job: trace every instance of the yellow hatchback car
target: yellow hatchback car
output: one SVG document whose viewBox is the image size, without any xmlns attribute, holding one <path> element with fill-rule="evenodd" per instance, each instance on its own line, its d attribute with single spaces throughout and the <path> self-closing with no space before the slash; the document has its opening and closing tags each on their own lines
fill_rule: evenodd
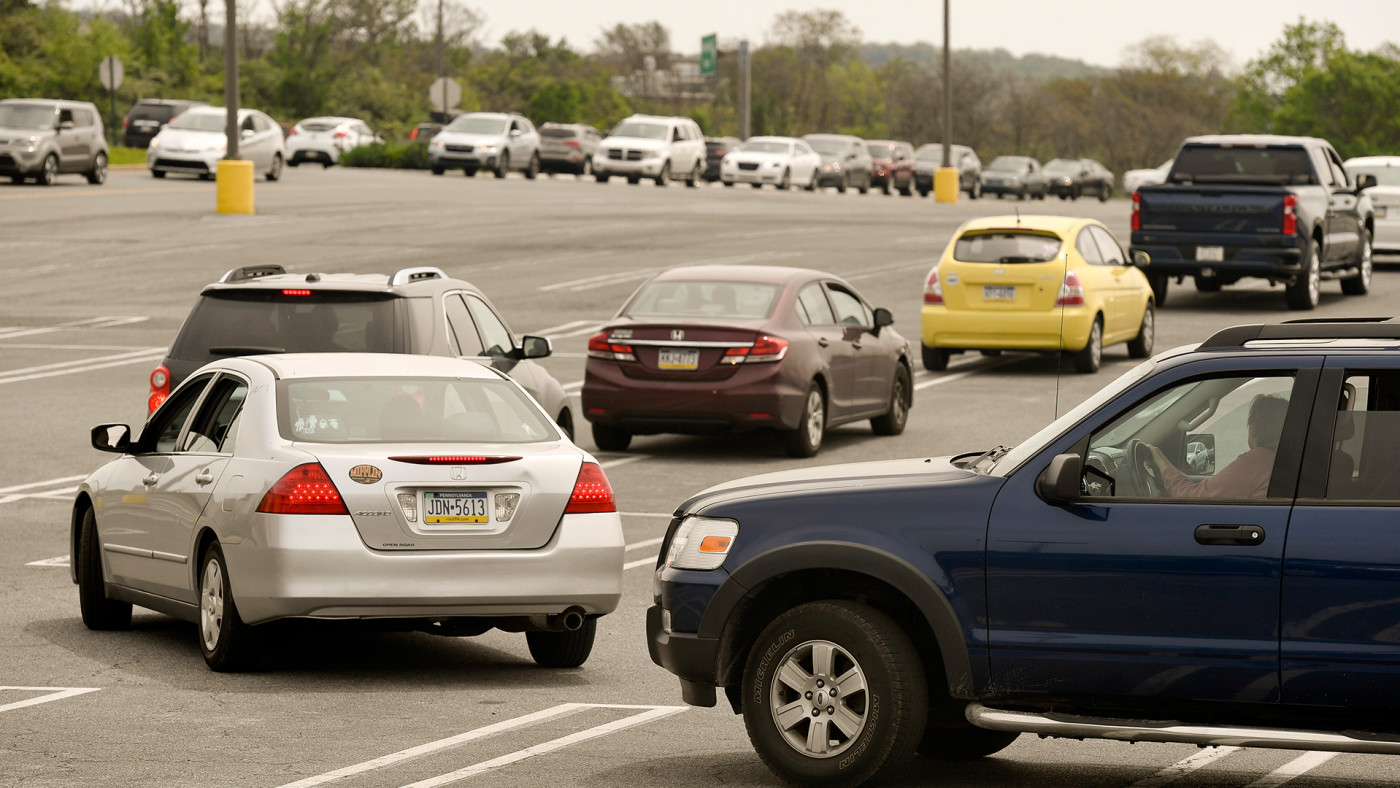
<svg viewBox="0 0 1400 788">
<path fill-rule="evenodd" d="M 1106 227 L 1093 219 L 1055 216 L 1003 216 L 974 219 L 961 226 L 927 279 L 922 310 L 922 357 L 926 370 L 945 370 L 952 354 L 975 349 L 992 356 L 1003 350 L 1071 352 L 1077 372 L 1090 373 L 1099 370 L 1103 346 L 1126 341 L 1130 356 L 1141 359 L 1151 354 L 1154 332 L 1154 306 L 1149 282 Z"/>
</svg>

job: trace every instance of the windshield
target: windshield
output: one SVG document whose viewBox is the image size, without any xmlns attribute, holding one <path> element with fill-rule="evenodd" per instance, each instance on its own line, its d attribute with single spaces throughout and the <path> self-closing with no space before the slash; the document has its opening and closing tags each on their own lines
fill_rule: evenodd
<svg viewBox="0 0 1400 788">
<path fill-rule="evenodd" d="M 465 115 L 453 120 L 444 130 L 461 133 L 491 135 L 505 135 L 508 124 L 507 120 L 499 118 Z"/>
<path fill-rule="evenodd" d="M 992 233 L 968 233 L 959 238 L 955 244 L 953 258 L 960 262 L 1009 264 L 1049 262 L 1057 257 L 1063 242 L 1056 236 L 1026 232 L 996 232 Z"/>
<path fill-rule="evenodd" d="M 577 137 L 577 131 L 569 127 L 546 126 L 540 128 L 540 133 L 542 137 L 563 139 Z"/>
<path fill-rule="evenodd" d="M 219 358 L 262 353 L 301 352 L 395 352 L 393 327 L 395 319 L 392 297 L 375 293 L 312 291 L 310 295 L 284 295 L 280 290 L 250 289 L 208 294 L 200 298 L 181 329 L 171 352 L 172 358 L 203 363 Z"/>
<path fill-rule="evenodd" d="M 1231 147 L 1200 145 L 1193 145 L 1182 148 L 1168 177 L 1170 183 L 1229 183 L 1316 184 L 1307 151 L 1300 147 Z"/>
<path fill-rule="evenodd" d="M 627 137 L 657 140 L 667 140 L 668 126 L 661 124 L 630 121 L 621 123 L 613 130 L 611 136 L 616 137 Z"/>
<path fill-rule="evenodd" d="M 1077 174 L 1081 168 L 1080 164 L 1077 160 L 1059 159 L 1055 159 L 1045 165 L 1044 169 L 1047 173 L 1054 174 Z"/>
<path fill-rule="evenodd" d="M 54 130 L 58 113 L 52 105 L 30 104 L 0 104 L 0 127 L 20 129 L 45 130 Z"/>
<path fill-rule="evenodd" d="M 742 282 L 682 281 L 653 281 L 643 286 L 622 314 L 631 317 L 725 317 L 747 319 L 765 319 L 771 314 L 779 289 L 778 285 Z"/>
<path fill-rule="evenodd" d="M 319 132 L 330 131 L 336 128 L 339 124 L 332 121 L 304 121 L 298 125 L 302 129 L 308 131 Z"/>
<path fill-rule="evenodd" d="M 214 132 L 225 132 L 226 113 L 220 111 L 216 113 L 210 112 L 186 112 L 177 116 L 166 126 L 171 129 L 182 130 L 192 130 Z"/>
<path fill-rule="evenodd" d="M 887 144 L 868 144 L 867 147 L 869 154 L 872 158 L 892 159 L 894 155 L 894 146 Z"/>
<path fill-rule="evenodd" d="M 543 415 L 512 382 L 496 379 L 388 378 L 291 379 L 279 386 L 278 406 L 279 432 L 287 440 L 315 443 L 397 443 L 418 442 L 525 443 L 555 440 L 559 437 Z"/>
<path fill-rule="evenodd" d="M 1400 186 L 1400 167 L 1378 166 L 1371 165 L 1363 166 L 1351 165 L 1346 168 L 1352 176 L 1353 180 L 1361 174 L 1370 174 L 1375 176 L 1378 186 Z"/>
<path fill-rule="evenodd" d="M 741 150 L 745 152 L 785 154 L 790 152 L 791 148 L 791 143 L 769 141 L 751 141 L 744 144 Z"/>
<path fill-rule="evenodd" d="M 846 141 L 837 139 L 821 139 L 805 138 L 808 143 L 817 153 L 827 156 L 833 156 L 843 154 L 849 145 Z"/>
<path fill-rule="evenodd" d="M 1030 159 L 1023 157 L 1002 156 L 996 158 L 987 168 L 988 170 L 999 171 L 1015 172 L 1019 173 L 1027 171 L 1030 163 Z"/>
</svg>

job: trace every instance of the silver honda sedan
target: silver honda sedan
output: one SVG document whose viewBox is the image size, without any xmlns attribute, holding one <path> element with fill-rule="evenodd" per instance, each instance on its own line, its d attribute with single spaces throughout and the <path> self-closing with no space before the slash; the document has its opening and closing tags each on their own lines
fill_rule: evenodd
<svg viewBox="0 0 1400 788">
<path fill-rule="evenodd" d="M 91 630 L 128 627 L 133 604 L 197 623 L 203 657 L 214 671 L 239 670 L 256 664 L 265 622 L 286 618 L 393 619 L 426 631 L 452 636 L 480 634 L 493 628 L 525 633 L 532 657 L 543 667 L 575 667 L 587 660 L 599 616 L 613 612 L 620 600 L 624 541 L 611 486 L 594 458 L 571 443 L 517 383 L 491 368 L 463 360 L 388 354 L 290 354 L 225 359 L 202 367 L 173 392 L 134 439 L 127 425 L 104 424 L 92 430 L 93 447 L 118 454 L 80 484 L 72 516 L 72 565 L 84 622 Z"/>
</svg>

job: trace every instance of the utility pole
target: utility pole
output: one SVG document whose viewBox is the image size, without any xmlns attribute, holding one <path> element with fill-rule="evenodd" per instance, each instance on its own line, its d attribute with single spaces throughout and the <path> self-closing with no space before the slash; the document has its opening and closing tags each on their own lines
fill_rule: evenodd
<svg viewBox="0 0 1400 788">
<path fill-rule="evenodd" d="M 944 0 L 943 39 L 943 118 L 942 167 L 935 172 L 934 187 L 936 203 L 957 203 L 960 188 L 960 171 L 952 166 L 951 157 L 952 121 L 952 103 L 950 13 L 950 0 Z"/>
<path fill-rule="evenodd" d="M 216 176 L 216 211 L 221 214 L 254 214 L 254 166 L 252 161 L 240 159 L 239 152 L 241 133 L 239 118 L 239 84 L 236 0 L 225 0 L 226 17 L 224 35 L 225 72 L 226 154 L 217 164 Z M 279 173 L 282 165 L 279 158 L 274 164 L 275 171 Z M 275 177 L 270 171 L 269 178 Z"/>
<path fill-rule="evenodd" d="M 439 77 L 445 79 L 447 75 L 445 59 L 445 37 L 443 17 L 444 11 L 444 0 L 439 0 L 437 7 L 437 31 L 438 67 Z M 441 122 L 447 123 L 447 90 L 443 90 L 442 94 L 443 102 L 441 109 Z"/>
<path fill-rule="evenodd" d="M 224 32 L 226 129 L 227 144 L 225 160 L 235 160 L 239 159 L 239 148 L 240 135 L 238 118 L 239 108 L 239 82 L 237 38 L 236 0 L 225 0 L 226 18 Z"/>
<path fill-rule="evenodd" d="M 751 66 L 749 48 L 749 42 L 745 40 L 740 40 L 739 47 L 739 136 L 744 139 L 748 139 L 751 135 Z"/>
</svg>

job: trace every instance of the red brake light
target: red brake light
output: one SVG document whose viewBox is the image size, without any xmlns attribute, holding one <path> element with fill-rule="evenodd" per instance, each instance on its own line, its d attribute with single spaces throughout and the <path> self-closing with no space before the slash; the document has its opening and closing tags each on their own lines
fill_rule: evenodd
<svg viewBox="0 0 1400 788">
<path fill-rule="evenodd" d="M 1056 301 L 1056 307 L 1079 306 L 1084 306 L 1084 290 L 1080 279 L 1075 271 L 1070 271 L 1066 275 Z"/>
<path fill-rule="evenodd" d="M 123 118 L 123 129 L 125 130 L 129 128 L 130 124 L 130 120 L 129 116 Z"/>
<path fill-rule="evenodd" d="M 596 463 L 584 462 L 581 467 L 565 513 L 596 513 L 617 511 L 614 493 L 601 467 Z"/>
<path fill-rule="evenodd" d="M 576 140 L 567 140 L 564 144 L 569 147 L 577 148 L 581 148 L 580 143 Z"/>
<path fill-rule="evenodd" d="M 278 480 L 266 494 L 257 508 L 257 512 L 281 514 L 349 514 L 336 487 L 323 467 L 317 461 L 295 467 Z"/>
<path fill-rule="evenodd" d="M 412 140 L 416 140 L 420 130 L 417 126 L 410 132 L 409 139 Z"/>
<path fill-rule="evenodd" d="M 926 285 L 923 299 L 925 304 L 929 304 L 940 305 L 944 304 L 943 292 L 936 267 L 930 272 L 926 281 Z"/>
<path fill-rule="evenodd" d="M 389 460 L 411 464 L 428 465 L 485 465 L 506 463 L 520 460 L 521 456 L 389 456 Z"/>
<path fill-rule="evenodd" d="M 1296 208 L 1298 201 L 1297 195 L 1291 194 L 1286 194 L 1283 199 L 1283 213 L 1282 232 L 1285 236 L 1297 234 L 1297 219 Z"/>
<path fill-rule="evenodd" d="M 749 352 L 747 359 L 748 363 L 771 362 L 782 360 L 788 350 L 789 344 L 785 339 L 764 335 L 760 335 Z"/>
<path fill-rule="evenodd" d="M 288 136 L 297 135 L 299 132 L 298 128 L 294 125 L 290 130 Z"/>
<path fill-rule="evenodd" d="M 168 397 L 170 393 L 170 374 L 168 368 L 163 364 L 159 364 L 150 375 L 150 392 L 148 398 L 148 413 L 153 413 Z"/>
<path fill-rule="evenodd" d="M 610 360 L 625 361 L 637 361 L 631 345 L 612 342 L 609 331 L 604 330 L 591 337 L 588 343 L 588 353 L 590 357 Z"/>
<path fill-rule="evenodd" d="M 1135 191 L 1131 197 L 1132 203 L 1131 222 L 1130 229 L 1135 232 L 1140 231 L 1141 227 L 1140 204 L 1141 200 L 1140 193 Z"/>
<path fill-rule="evenodd" d="M 348 138 L 348 132 L 337 132 L 332 136 L 337 139 L 342 138 Z"/>
<path fill-rule="evenodd" d="M 283 296 L 307 296 L 311 295 L 312 291 L 308 289 L 284 289 L 281 291 Z"/>
</svg>

